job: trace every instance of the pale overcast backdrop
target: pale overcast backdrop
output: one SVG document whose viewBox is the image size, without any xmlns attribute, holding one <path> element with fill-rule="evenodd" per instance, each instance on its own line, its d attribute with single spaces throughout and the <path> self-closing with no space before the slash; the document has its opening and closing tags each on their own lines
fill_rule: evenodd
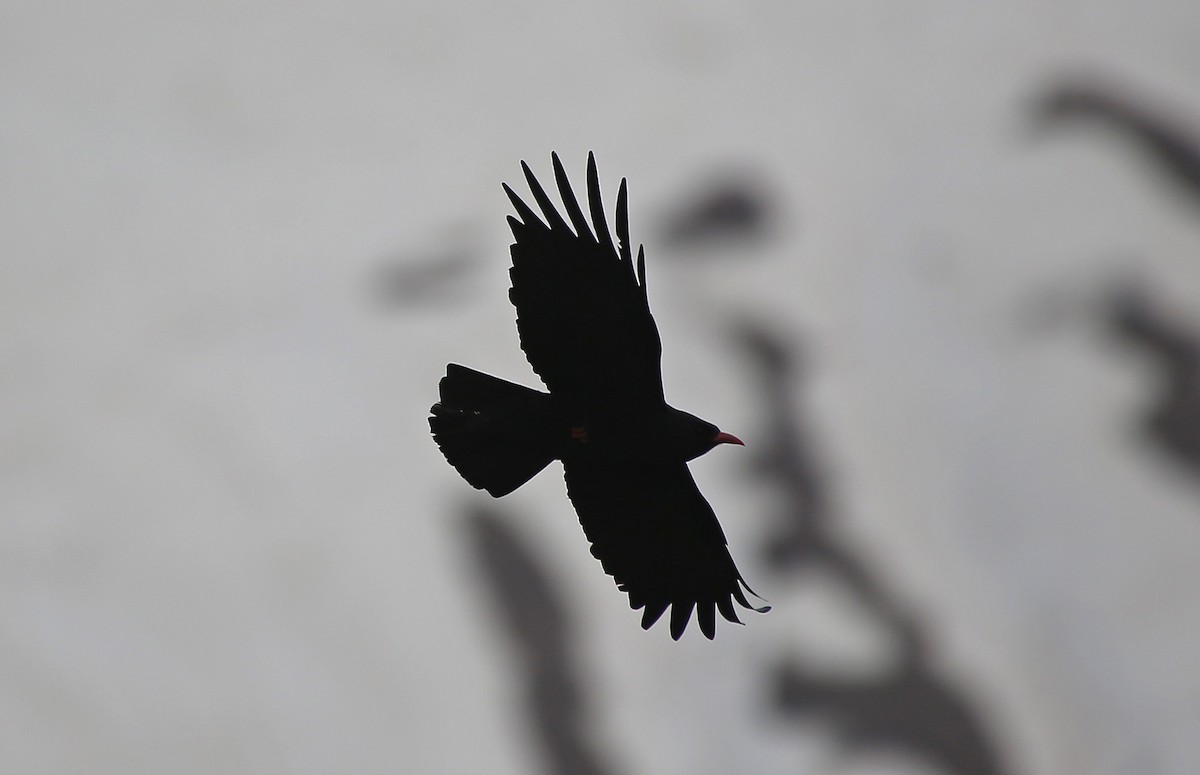
<svg viewBox="0 0 1200 775">
<path fill-rule="evenodd" d="M 545 3 L 260 2 L 9 2 L 0 10 L 0 354 L 0 771 L 15 773 L 573 773 L 642 775 L 934 773 L 1028 775 L 1192 775 L 1200 756 L 1200 155 L 1200 58 L 1200 4 L 1091 2 Z M 626 176 L 634 242 L 645 242 L 651 303 L 663 335 L 667 398 L 745 439 L 692 464 L 748 580 L 775 611 L 674 643 L 663 624 L 647 632 L 589 552 L 556 466 L 499 503 L 465 485 L 430 441 L 426 415 L 447 361 L 537 386 L 518 344 L 508 294 L 505 180 L 524 192 L 520 159 L 545 178 L 556 150 L 578 184 L 593 149 L 609 204 Z M 714 196 L 726 203 L 689 239 L 686 216 Z"/>
</svg>

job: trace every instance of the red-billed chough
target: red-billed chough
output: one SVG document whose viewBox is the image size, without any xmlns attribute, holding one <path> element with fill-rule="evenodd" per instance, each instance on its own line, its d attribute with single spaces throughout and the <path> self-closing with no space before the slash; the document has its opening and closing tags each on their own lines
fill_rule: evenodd
<svg viewBox="0 0 1200 775">
<path fill-rule="evenodd" d="M 632 609 L 644 609 L 642 627 L 648 629 L 671 607 L 670 629 L 673 639 L 681 638 L 694 608 L 701 632 L 713 639 L 716 612 L 739 624 L 733 603 L 761 612 L 747 601 L 744 581 L 731 556 L 720 523 L 691 476 L 687 463 L 721 443 L 743 443 L 710 423 L 667 405 L 662 388 L 660 336 L 648 305 L 643 248 L 634 263 L 629 240 L 626 183 L 622 180 L 616 202 L 616 244 L 610 234 L 603 208 L 594 158 L 589 152 L 587 186 L 591 225 L 579 205 L 557 155 L 552 155 L 555 177 L 570 224 L 565 221 L 524 161 L 521 167 L 544 221 L 506 185 L 504 189 L 521 219 L 507 218 L 513 233 L 510 299 L 515 307 L 521 346 L 549 393 L 534 390 L 455 364 L 449 364 L 429 420 L 433 436 L 444 455 L 468 483 L 497 497 L 509 494 L 555 460 L 563 461 L 567 490 L 595 556 L 629 598 Z"/>
</svg>

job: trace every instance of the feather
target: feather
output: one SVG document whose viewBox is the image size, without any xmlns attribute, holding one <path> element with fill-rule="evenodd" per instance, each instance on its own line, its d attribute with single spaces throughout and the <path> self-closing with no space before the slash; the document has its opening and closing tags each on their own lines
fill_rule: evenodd
<svg viewBox="0 0 1200 775">
<path fill-rule="evenodd" d="M 596 235 L 601 246 L 614 253 L 616 252 L 605 216 L 594 155 L 589 151 L 587 170 L 587 185 L 589 206 Z"/>
<path fill-rule="evenodd" d="M 570 183 L 562 164 L 557 154 L 552 154 L 552 159 L 556 181 L 565 207 L 575 229 L 576 236 L 584 240 L 595 242 L 585 217 L 577 200 L 571 188 Z"/>
<path fill-rule="evenodd" d="M 524 226 L 529 227 L 539 227 L 542 229 L 547 229 L 547 225 L 539 219 L 532 209 L 527 206 L 515 193 L 508 185 L 502 183 L 503 189 L 514 206 L 520 216 Z"/>
<path fill-rule="evenodd" d="M 545 216 L 552 230 L 568 231 L 568 227 L 544 190 L 526 163 L 522 160 L 521 165 L 525 178 L 535 199 Z"/>
</svg>

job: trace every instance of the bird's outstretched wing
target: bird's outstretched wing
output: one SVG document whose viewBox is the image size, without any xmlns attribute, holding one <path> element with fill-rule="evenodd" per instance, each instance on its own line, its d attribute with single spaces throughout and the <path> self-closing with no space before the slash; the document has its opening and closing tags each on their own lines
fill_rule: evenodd
<svg viewBox="0 0 1200 775">
<path fill-rule="evenodd" d="M 591 227 L 573 192 L 557 154 L 552 155 L 555 177 L 571 225 L 567 224 L 524 161 L 523 172 L 545 222 L 505 184 L 504 188 L 520 218 L 507 218 L 516 240 L 511 247 L 512 264 L 510 298 L 516 309 L 521 345 L 530 363 L 552 393 L 566 393 L 618 403 L 630 411 L 662 405 L 661 340 L 647 302 L 643 252 L 640 248 L 635 268 L 629 242 L 626 182 L 621 182 L 616 205 L 616 245 L 610 233 L 603 207 L 594 157 L 589 153 L 587 183 Z"/>
<path fill-rule="evenodd" d="M 681 638 L 694 608 L 701 631 L 710 639 L 714 638 L 716 610 L 729 621 L 739 623 L 733 602 L 763 613 L 770 607 L 756 608 L 749 603 L 742 587 L 749 591 L 728 550 L 726 538 L 711 507 L 699 491 L 685 463 L 663 468 L 611 467 L 591 461 L 563 461 L 568 492 L 597 559 L 628 596 L 632 609 L 644 609 L 642 627 L 647 630 L 671 607 L 670 629 L 673 639 Z"/>
</svg>

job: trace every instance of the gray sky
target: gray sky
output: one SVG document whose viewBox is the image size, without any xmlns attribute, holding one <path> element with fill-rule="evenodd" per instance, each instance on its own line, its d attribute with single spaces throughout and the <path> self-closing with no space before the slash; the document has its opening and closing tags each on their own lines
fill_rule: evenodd
<svg viewBox="0 0 1200 775">
<path fill-rule="evenodd" d="M 521 184 L 519 159 L 545 176 L 555 149 L 578 182 L 592 149 L 608 196 L 628 177 L 633 240 L 646 243 L 651 303 L 663 333 L 668 397 L 755 445 L 762 421 L 747 370 L 723 333 L 729 321 L 750 314 L 803 341 L 809 370 L 796 400 L 814 431 L 844 536 L 930 625 L 938 669 L 966 685 L 1015 773 L 1190 773 L 1200 754 L 1199 485 L 1137 435 L 1156 378 L 1136 353 L 1112 348 L 1094 313 L 1110 284 L 1134 273 L 1163 304 L 1200 329 L 1200 211 L 1126 139 L 1098 124 L 1038 132 L 1033 109 L 1041 95 L 1074 78 L 1102 82 L 1200 129 L 1200 4 L 1181 2 L 699 4 L 670 2 L 573 5 L 350 3 L 6 3 L 0 39 L 0 209 L 3 435 L 0 482 L 0 769 L 9 772 L 529 772 L 534 763 L 510 661 L 462 542 L 461 510 L 482 496 L 461 482 L 430 441 L 424 416 L 448 360 L 532 385 L 507 303 L 507 205 L 499 183 Z M 888 648 L 836 587 L 770 573 L 757 556 L 773 497 L 744 476 L 748 451 L 723 449 L 692 466 L 748 578 L 776 610 L 708 641 L 644 632 L 592 557 L 553 469 L 503 502 L 571 599 L 598 734 L 629 773 L 874 772 L 820 730 L 770 717 L 763 697 L 766 668 L 790 653 L 853 674 L 887 662 Z M 776 196 L 772 238 L 714 248 L 702 261 L 660 242 L 655 225 L 715 169 L 753 170 Z M 467 255 L 446 299 L 391 306 L 373 289 L 382 267 L 416 264 Z"/>
</svg>

